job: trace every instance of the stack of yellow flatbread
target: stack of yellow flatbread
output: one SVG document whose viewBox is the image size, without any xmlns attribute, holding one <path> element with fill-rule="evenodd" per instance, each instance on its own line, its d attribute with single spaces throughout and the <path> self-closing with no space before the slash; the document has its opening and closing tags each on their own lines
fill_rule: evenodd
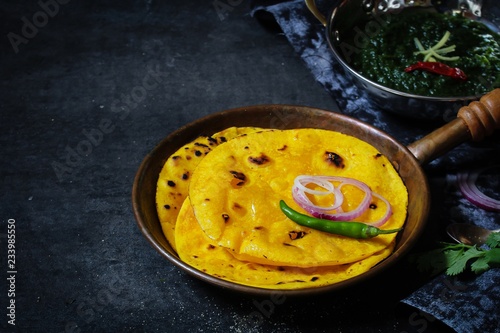
<svg viewBox="0 0 500 333">
<path fill-rule="evenodd" d="M 156 197 L 158 214 L 166 238 L 184 262 L 208 274 L 243 285 L 274 289 L 299 289 L 330 285 L 364 273 L 392 253 L 396 234 L 381 235 L 370 239 L 357 239 L 330 234 L 301 226 L 287 218 L 279 209 L 279 201 L 284 200 L 297 211 L 304 212 L 293 200 L 292 193 L 295 178 L 300 175 L 342 176 L 362 181 L 374 191 L 388 200 L 392 208 L 392 217 L 380 228 L 393 229 L 402 227 L 406 218 L 408 198 L 406 187 L 389 161 L 372 146 L 356 138 L 338 132 L 316 129 L 275 130 L 245 127 L 239 128 L 232 127 L 208 137 L 203 136 L 185 145 L 168 158 L 159 176 Z M 359 217 L 359 221 L 368 222 L 384 214 L 381 207 Z M 360 200 L 354 192 L 343 205 L 342 209 L 349 210 Z"/>
</svg>

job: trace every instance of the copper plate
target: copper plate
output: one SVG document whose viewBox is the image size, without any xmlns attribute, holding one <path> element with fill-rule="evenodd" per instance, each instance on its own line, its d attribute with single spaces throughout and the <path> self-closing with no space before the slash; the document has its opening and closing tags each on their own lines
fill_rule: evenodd
<svg viewBox="0 0 500 333">
<path fill-rule="evenodd" d="M 133 209 L 140 230 L 153 247 L 164 257 L 172 263 L 193 276 L 214 285 L 240 292 L 263 295 L 270 295 L 277 290 L 246 286 L 220 279 L 204 273 L 188 265 L 181 260 L 169 244 L 163 234 L 156 210 L 155 201 L 156 186 L 160 172 L 167 158 L 183 145 L 202 135 L 210 135 L 231 126 L 251 126 L 280 129 L 303 128 L 317 128 L 333 130 L 354 136 L 371 144 L 388 157 L 400 175 L 408 189 L 409 195 L 408 215 L 404 230 L 398 237 L 394 253 L 385 260 L 365 273 L 348 280 L 328 286 L 293 290 L 279 290 L 283 295 L 300 295 L 321 293 L 338 290 L 371 278 L 395 263 L 412 248 L 422 232 L 428 215 L 430 203 L 428 183 L 418 161 L 409 150 L 387 134 L 370 125 L 343 115 L 310 107 L 287 105 L 261 105 L 239 108 L 212 114 L 182 127 L 167 137 L 145 157 L 137 172 L 133 187 L 132 196 Z"/>
</svg>

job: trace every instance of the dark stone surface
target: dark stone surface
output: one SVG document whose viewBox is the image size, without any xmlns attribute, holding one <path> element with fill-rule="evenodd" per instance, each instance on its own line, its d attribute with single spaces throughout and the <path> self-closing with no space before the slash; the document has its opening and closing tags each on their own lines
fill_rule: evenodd
<svg viewBox="0 0 500 333">
<path fill-rule="evenodd" d="M 131 209 L 131 191 L 134 175 L 143 158 L 157 143 L 174 130 L 200 117 L 217 111 L 248 105 L 275 103 L 308 105 L 336 111 L 336 103 L 315 80 L 279 32 L 266 30 L 249 15 L 249 5 L 241 1 L 69 1 L 50 7 L 50 15 L 44 15 L 42 4 L 54 4 L 56 0 L 24 3 L 8 0 L 1 5 L 0 90 L 1 184 L 0 233 L 2 260 L 1 283 L 2 332 L 378 332 L 432 332 L 434 321 L 415 316 L 415 310 L 397 307 L 399 300 L 417 287 L 420 282 L 411 268 L 403 264 L 371 284 L 341 293 L 313 299 L 281 299 L 276 301 L 228 293 L 191 278 L 162 258 L 146 241 L 137 227 Z M 15 225 L 15 297 L 7 297 L 7 251 L 9 225 Z M 15 326 L 8 324 L 8 301 L 14 299 L 16 308 Z M 226 3 L 225 11 L 216 10 L 215 3 Z M 30 30 L 26 22 L 37 23 L 38 28 Z"/>
</svg>

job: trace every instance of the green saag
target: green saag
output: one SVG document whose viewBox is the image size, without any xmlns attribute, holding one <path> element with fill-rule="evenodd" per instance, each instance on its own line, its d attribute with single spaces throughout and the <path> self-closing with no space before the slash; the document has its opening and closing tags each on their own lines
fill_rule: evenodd
<svg viewBox="0 0 500 333">
<path fill-rule="evenodd" d="M 379 31 L 368 39 L 365 45 L 353 55 L 351 66 L 356 69 L 359 73 L 372 81 L 396 90 L 419 95 L 437 97 L 451 97 L 480 95 L 500 87 L 500 34 L 493 32 L 485 25 L 479 22 L 456 15 L 447 15 L 434 12 L 422 11 L 403 13 L 390 15 L 386 23 L 381 25 Z M 461 69 L 468 76 L 466 81 L 459 81 L 452 78 L 423 71 L 416 71 L 409 73 L 404 72 L 405 68 L 419 61 L 424 61 L 424 55 L 419 52 L 419 47 L 429 48 L 438 43 L 447 32 L 451 32 L 443 48 L 449 50 L 446 55 L 450 60 L 444 61 L 447 65 Z M 416 46 L 415 40 L 422 44 Z"/>
</svg>

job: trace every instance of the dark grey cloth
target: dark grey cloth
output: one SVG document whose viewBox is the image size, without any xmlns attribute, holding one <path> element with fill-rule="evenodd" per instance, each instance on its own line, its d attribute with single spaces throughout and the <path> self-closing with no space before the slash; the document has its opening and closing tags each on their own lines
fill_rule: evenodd
<svg viewBox="0 0 500 333">
<path fill-rule="evenodd" d="M 254 3 L 252 15 L 270 27 L 277 24 L 297 53 L 315 78 L 334 98 L 343 113 L 374 125 L 390 134 L 402 143 L 407 144 L 414 141 L 442 124 L 435 122 L 416 121 L 396 116 L 369 103 L 368 96 L 347 77 L 340 65 L 333 57 L 325 37 L 325 27 L 319 23 L 309 11 L 303 0 L 294 1 Z M 464 278 L 449 277 L 441 275 L 433 279 L 410 295 L 400 301 L 433 316 L 418 315 L 408 320 L 414 320 L 415 327 L 420 328 L 435 317 L 458 332 L 499 332 L 500 284 L 500 271 L 495 268 L 481 275 Z M 499 164 L 500 141 L 498 133 L 481 143 L 466 143 L 437 159 L 425 167 L 429 175 L 431 185 L 440 195 L 432 201 L 438 208 L 434 210 L 434 220 L 440 221 L 441 231 L 444 235 L 444 227 L 451 222 L 463 222 L 479 224 L 491 228 L 500 228 L 500 218 L 499 214 L 480 210 L 465 199 L 454 184 L 455 170 L 472 168 L 478 164 Z M 326 15 L 339 1 L 330 2 L 317 1 L 317 5 Z M 498 5 L 488 9 L 488 13 L 497 19 L 499 10 Z M 499 188 L 499 184 L 492 183 L 493 188 Z"/>
</svg>

